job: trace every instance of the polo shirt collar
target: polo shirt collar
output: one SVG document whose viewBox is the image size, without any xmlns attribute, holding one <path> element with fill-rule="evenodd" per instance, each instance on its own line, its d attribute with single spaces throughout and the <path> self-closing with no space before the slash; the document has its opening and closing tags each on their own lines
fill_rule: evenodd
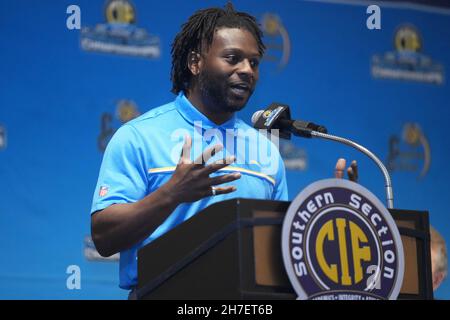
<svg viewBox="0 0 450 320">
<path fill-rule="evenodd" d="M 195 107 L 191 103 L 184 94 L 183 92 L 180 92 L 177 97 L 175 101 L 178 111 L 185 120 L 194 126 L 194 121 L 201 121 L 204 129 L 218 128 L 227 129 L 231 129 L 235 128 L 236 124 L 236 113 L 234 113 L 231 119 L 224 123 L 220 125 L 218 125 L 213 122 L 207 117 L 203 114 Z"/>
</svg>

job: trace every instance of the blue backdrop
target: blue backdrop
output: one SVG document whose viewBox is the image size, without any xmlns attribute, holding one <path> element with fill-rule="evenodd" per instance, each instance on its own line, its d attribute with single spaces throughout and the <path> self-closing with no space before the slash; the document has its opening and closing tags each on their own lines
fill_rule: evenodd
<svg viewBox="0 0 450 320">
<path fill-rule="evenodd" d="M 90 242 L 90 206 L 104 147 L 113 131 L 129 118 L 174 99 L 170 91 L 170 46 L 181 25 L 195 10 L 214 5 L 223 6 L 225 1 L 133 1 L 136 20 L 134 27 L 121 26 L 129 42 L 142 47 L 133 54 L 103 52 L 128 46 L 108 32 L 108 4 L 104 0 L 48 1 L 1 1 L 0 124 L 0 247 L 2 254 L 0 269 L 0 298 L 115 299 L 126 298 L 127 293 L 118 288 L 118 262 L 98 260 Z M 448 242 L 450 238 L 450 222 L 447 215 L 450 140 L 445 138 L 448 126 L 450 93 L 446 73 L 450 66 L 450 10 L 381 2 L 381 29 L 369 30 L 366 25 L 368 2 L 361 1 L 345 3 L 284 0 L 234 0 L 235 8 L 254 14 L 264 26 L 268 48 L 267 59 L 262 63 L 259 86 L 248 105 L 239 115 L 248 122 L 254 112 L 274 101 L 290 104 L 294 118 L 309 119 L 326 125 L 332 133 L 352 138 L 371 149 L 391 168 L 396 208 L 429 210 L 432 223 Z M 310 182 L 333 176 L 335 160 L 339 157 L 359 160 L 360 182 L 384 201 L 383 179 L 376 166 L 369 160 L 349 148 L 324 141 L 296 139 L 281 145 L 288 169 L 288 181 L 291 199 Z M 75 3 L 81 10 L 81 30 L 67 28 L 66 8 Z M 79 266 L 81 273 L 81 289 L 67 289 L 67 268 L 71 265 Z M 447 280 L 435 294 L 439 298 L 450 299 L 450 286 Z M 83 39 L 110 44 L 90 51 Z M 142 29 L 148 32 L 142 40 L 137 35 Z"/>
</svg>

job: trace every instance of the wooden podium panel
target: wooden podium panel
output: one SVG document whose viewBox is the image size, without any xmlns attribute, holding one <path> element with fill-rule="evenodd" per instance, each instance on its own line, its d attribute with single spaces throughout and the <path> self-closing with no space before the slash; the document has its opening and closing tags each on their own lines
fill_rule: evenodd
<svg viewBox="0 0 450 320">
<path fill-rule="evenodd" d="M 239 198 L 217 203 L 205 209 L 156 240 L 139 250 L 138 255 L 138 280 L 137 295 L 139 299 L 295 299 L 296 295 L 292 288 L 284 268 L 281 250 L 281 232 L 283 219 L 290 202 L 244 199 Z M 405 252 L 405 273 L 404 282 L 399 295 L 399 299 L 432 299 L 431 264 L 429 237 L 428 213 L 402 210 L 390 210 L 399 228 Z"/>
</svg>

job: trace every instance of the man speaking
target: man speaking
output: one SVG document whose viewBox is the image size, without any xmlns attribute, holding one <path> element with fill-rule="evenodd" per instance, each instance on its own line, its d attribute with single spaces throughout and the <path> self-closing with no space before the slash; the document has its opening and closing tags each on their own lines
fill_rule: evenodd
<svg viewBox="0 0 450 320">
<path fill-rule="evenodd" d="M 236 197 L 281 200 L 288 200 L 284 166 L 277 149 L 269 140 L 234 115 L 243 108 L 254 91 L 258 78 L 258 68 L 265 49 L 261 39 L 262 33 L 253 17 L 243 12 L 236 12 L 229 3 L 225 9 L 213 8 L 198 11 L 183 25 L 172 46 L 172 90 L 177 96 L 174 101 L 151 110 L 121 127 L 110 141 L 104 155 L 94 196 L 91 213 L 92 238 L 100 255 L 107 256 L 120 252 L 120 288 L 130 290 L 137 286 L 137 250 L 213 203 Z M 250 152 L 237 152 L 239 143 L 247 146 L 246 150 L 268 144 L 273 161 L 265 166 L 268 174 L 258 164 L 258 159 L 248 159 Z M 241 132 L 247 133 L 247 143 L 242 144 Z M 181 136 L 182 142 L 172 139 Z M 248 135 L 249 130 L 256 134 Z M 215 133 L 205 135 L 206 131 Z"/>
<path fill-rule="evenodd" d="M 279 200 L 288 200 L 288 196 L 284 165 L 277 148 L 269 139 L 236 117 L 236 112 L 244 108 L 256 87 L 259 64 L 265 49 L 262 39 L 262 33 L 254 17 L 246 13 L 235 11 L 230 2 L 224 9 L 214 8 L 200 10 L 191 16 L 176 36 L 172 46 L 172 90 L 177 96 L 175 100 L 162 106 L 155 108 L 122 126 L 111 139 L 104 154 L 91 210 L 91 225 L 93 241 L 100 255 L 107 256 L 120 252 L 120 287 L 132 291 L 137 284 L 137 250 L 213 203 L 237 197 Z"/>
</svg>

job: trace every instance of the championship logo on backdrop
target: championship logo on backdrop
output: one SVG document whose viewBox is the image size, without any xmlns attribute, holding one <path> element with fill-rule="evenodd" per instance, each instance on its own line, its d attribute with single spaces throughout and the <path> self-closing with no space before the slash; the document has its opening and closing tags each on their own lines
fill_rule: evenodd
<svg viewBox="0 0 450 320">
<path fill-rule="evenodd" d="M 403 131 L 401 139 L 398 135 L 391 135 L 389 142 L 389 152 L 386 166 L 389 171 L 408 171 L 413 172 L 420 171 L 419 178 L 425 177 L 429 170 L 431 162 L 431 151 L 429 142 L 419 125 L 415 123 L 406 123 L 403 127 Z"/>
<path fill-rule="evenodd" d="M 4 126 L 0 125 L 0 150 L 5 149 L 6 149 L 7 144 L 7 140 L 6 129 Z"/>
<path fill-rule="evenodd" d="M 136 27 L 136 13 L 135 8 L 131 1 L 127 0 L 108 0 L 105 6 L 105 15 L 107 23 L 102 24 L 98 24 L 94 27 L 83 27 L 81 30 L 81 46 L 83 50 L 90 51 L 145 57 L 152 58 L 158 58 L 160 55 L 160 41 L 158 37 L 150 35 L 145 29 Z"/>
<path fill-rule="evenodd" d="M 108 257 L 104 257 L 100 255 L 95 247 L 94 243 L 91 236 L 89 235 L 88 235 L 84 237 L 84 248 L 83 250 L 84 256 L 88 261 L 95 262 L 116 262 L 120 260 L 120 253 L 117 253 Z"/>
<path fill-rule="evenodd" d="M 422 53 L 423 49 L 423 44 L 422 39 L 417 29 L 411 25 L 402 25 L 397 30 L 394 36 L 394 45 L 395 51 L 388 52 L 383 55 L 374 55 L 372 58 L 372 76 L 375 78 L 380 78 L 400 80 L 415 81 L 428 83 L 441 84 L 444 82 L 444 73 L 442 65 L 434 63 L 430 57 Z"/>
<path fill-rule="evenodd" d="M 285 68 L 290 58 L 291 46 L 289 35 L 287 31 L 284 27 L 282 23 L 280 18 L 274 14 L 268 13 L 263 16 L 261 23 L 262 28 L 265 38 L 265 43 L 267 51 L 263 59 L 272 62 L 276 63 L 279 71 Z"/>
<path fill-rule="evenodd" d="M 341 179 L 328 179 L 313 183 L 303 190 L 290 205 L 283 223 L 282 238 L 282 250 L 284 263 L 289 279 L 299 299 L 328 300 L 353 300 L 396 299 L 402 285 L 404 270 L 404 259 L 403 248 L 399 232 L 391 215 L 381 202 L 370 192 L 359 184 Z"/>
<path fill-rule="evenodd" d="M 106 112 L 102 114 L 101 118 L 101 122 L 100 133 L 97 140 L 98 149 L 102 152 L 104 152 L 108 143 L 113 135 L 117 130 L 119 126 L 139 116 L 140 114 L 139 109 L 133 101 L 124 99 L 117 102 L 116 115 L 114 118 L 113 114 Z"/>
<path fill-rule="evenodd" d="M 285 165 L 286 169 L 291 170 L 305 171 L 308 166 L 308 159 L 307 155 L 306 150 L 297 146 L 293 143 L 289 141 L 282 139 L 280 141 L 279 150 Z"/>
</svg>

